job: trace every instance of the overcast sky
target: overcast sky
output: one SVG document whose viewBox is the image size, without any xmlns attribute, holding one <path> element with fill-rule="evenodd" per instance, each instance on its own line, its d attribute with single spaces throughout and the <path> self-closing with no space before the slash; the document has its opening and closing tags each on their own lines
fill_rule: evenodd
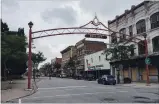
<svg viewBox="0 0 159 104">
<path fill-rule="evenodd" d="M 38 30 L 56 28 L 63 27 L 67 27 L 80 26 L 85 24 L 94 18 L 95 14 L 96 13 L 99 20 L 100 21 L 107 25 L 107 20 L 112 20 L 116 17 L 114 16 L 124 13 L 125 10 L 131 8 L 131 5 L 136 5 L 143 1 L 144 0 L 1 0 L 2 2 L 2 18 L 3 22 L 7 22 L 8 26 L 9 26 L 10 30 L 16 31 L 20 27 L 24 27 L 26 36 L 28 37 L 28 22 L 31 21 L 34 23 L 33 30 L 34 31 Z M 61 57 L 60 51 L 70 45 L 73 45 L 80 40 L 84 38 L 84 36 L 82 35 L 69 35 L 65 36 L 59 36 L 42 38 L 40 39 L 34 40 L 35 47 L 37 48 L 32 51 L 42 51 L 47 58 L 46 62 L 50 62 L 53 58 L 57 57 Z M 108 39 L 103 42 L 108 42 Z"/>
</svg>

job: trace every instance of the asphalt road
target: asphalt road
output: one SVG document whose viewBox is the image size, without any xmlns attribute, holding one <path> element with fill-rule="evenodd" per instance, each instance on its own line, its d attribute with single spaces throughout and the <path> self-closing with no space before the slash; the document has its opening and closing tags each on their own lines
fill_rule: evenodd
<svg viewBox="0 0 159 104">
<path fill-rule="evenodd" d="M 23 103 L 152 103 L 159 102 L 157 99 L 159 99 L 159 93 L 157 88 L 137 88 L 129 87 L 118 85 L 105 85 L 97 84 L 97 82 L 95 81 L 90 81 L 78 80 L 63 78 L 52 78 L 50 81 L 49 78 L 43 78 L 38 84 L 38 91 L 34 94 L 30 96 L 21 99 L 22 104 Z M 15 101 L 16 102 L 19 100 Z"/>
</svg>

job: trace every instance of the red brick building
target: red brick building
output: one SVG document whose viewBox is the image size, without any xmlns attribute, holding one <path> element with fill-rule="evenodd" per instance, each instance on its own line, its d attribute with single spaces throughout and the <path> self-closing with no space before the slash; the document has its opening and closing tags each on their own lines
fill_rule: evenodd
<svg viewBox="0 0 159 104">
<path fill-rule="evenodd" d="M 104 42 L 96 41 L 86 40 L 85 38 L 81 40 L 82 41 L 77 42 L 75 46 L 76 48 L 76 54 L 77 58 L 76 63 L 77 61 L 76 66 L 76 74 L 79 73 L 81 73 L 81 75 L 84 71 L 84 56 L 90 54 L 100 51 L 108 47 L 106 45 Z"/>
<path fill-rule="evenodd" d="M 58 70 L 55 68 L 54 67 L 55 62 L 56 63 L 61 64 L 62 62 L 62 58 L 57 58 L 57 57 L 53 59 L 52 58 L 51 63 L 52 69 L 55 74 Z M 60 69 L 59 68 L 59 70 L 60 70 Z"/>
</svg>

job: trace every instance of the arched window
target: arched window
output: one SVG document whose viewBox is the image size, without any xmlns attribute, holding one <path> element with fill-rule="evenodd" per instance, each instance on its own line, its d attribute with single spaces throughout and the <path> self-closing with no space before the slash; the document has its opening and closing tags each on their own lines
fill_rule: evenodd
<svg viewBox="0 0 159 104">
<path fill-rule="evenodd" d="M 127 29 L 124 28 L 120 29 L 119 33 L 122 33 L 118 35 L 120 35 L 120 40 L 118 41 L 123 42 L 126 38 L 126 34 L 125 36 L 126 32 L 126 30 Z"/>
<path fill-rule="evenodd" d="M 117 38 L 116 33 L 112 33 L 111 36 L 111 43 L 117 43 Z"/>
<path fill-rule="evenodd" d="M 144 41 L 140 41 L 138 44 L 138 51 L 139 55 L 144 54 L 145 54 L 145 42 Z"/>
<path fill-rule="evenodd" d="M 137 33 L 138 34 L 145 32 L 146 32 L 146 27 L 145 20 L 143 19 L 141 20 L 140 20 L 136 23 L 136 27 Z"/>
<path fill-rule="evenodd" d="M 150 16 L 151 25 L 151 29 L 153 29 L 159 27 L 159 12 L 157 12 L 153 14 Z"/>
<path fill-rule="evenodd" d="M 152 39 L 153 48 L 153 52 L 158 52 L 159 50 L 159 36 L 157 36 Z"/>
</svg>

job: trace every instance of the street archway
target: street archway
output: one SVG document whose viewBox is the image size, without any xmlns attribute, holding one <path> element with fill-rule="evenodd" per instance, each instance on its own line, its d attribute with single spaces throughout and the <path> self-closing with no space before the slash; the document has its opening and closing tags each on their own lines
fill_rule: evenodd
<svg viewBox="0 0 159 104">
<path fill-rule="evenodd" d="M 48 30 L 33 31 L 32 33 L 32 29 L 33 23 L 31 22 L 28 23 L 30 29 L 29 32 L 29 48 L 28 65 L 28 89 L 30 89 L 31 74 L 32 70 L 32 63 L 31 59 L 32 55 L 31 46 L 32 48 L 31 44 L 32 46 L 32 40 L 40 38 L 48 37 L 53 36 L 61 35 L 76 34 L 83 34 L 86 36 L 84 37 L 96 38 L 107 39 L 107 37 L 111 37 L 108 32 L 109 32 L 122 35 L 129 37 L 126 42 L 123 44 L 126 44 L 131 41 L 132 42 L 137 43 L 137 42 L 133 40 L 141 41 L 142 40 L 136 37 L 137 36 L 131 37 L 130 37 L 131 36 L 120 32 L 118 32 L 114 31 L 105 26 L 103 23 L 98 20 L 97 16 L 95 16 L 93 20 L 84 25 L 77 27 L 62 28 L 46 29 Z M 116 38 L 121 38 L 120 36 L 116 36 Z M 148 43 L 146 42 L 145 42 L 146 44 Z M 118 44 L 117 42 L 116 44 Z"/>
</svg>

